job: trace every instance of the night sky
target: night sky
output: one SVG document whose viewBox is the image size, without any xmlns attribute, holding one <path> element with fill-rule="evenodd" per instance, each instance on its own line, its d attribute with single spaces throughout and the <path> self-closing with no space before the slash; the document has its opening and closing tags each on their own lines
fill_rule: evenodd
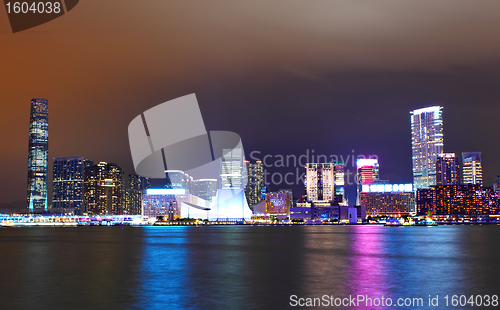
<svg viewBox="0 0 500 310">
<path fill-rule="evenodd" d="M 255 150 L 262 155 L 301 155 L 314 150 L 314 154 L 337 155 L 378 155 L 380 165 L 380 177 L 396 183 L 412 183 L 411 159 L 410 110 L 429 105 L 443 105 L 444 152 L 482 151 L 485 186 L 491 186 L 495 176 L 500 174 L 498 128 L 500 109 L 500 1 L 189 1 L 82 1 L 69 13 L 41 26 L 13 34 L 8 23 L 6 11 L 0 7 L 0 100 L 2 108 L 0 127 L 0 202 L 26 200 L 27 155 L 30 100 L 35 97 L 49 99 L 49 158 L 67 156 L 84 156 L 97 162 L 104 161 L 118 163 L 128 173 L 133 173 L 127 133 L 128 124 L 138 114 L 158 104 L 191 93 L 196 93 L 207 130 L 232 130 L 241 136 L 247 157 Z M 303 186 L 271 185 L 272 190 L 292 187 L 296 198 L 303 193 Z M 296 172 L 295 168 L 270 168 L 268 172 Z M 352 205 L 354 197 L 352 187 L 349 191 Z"/>
</svg>

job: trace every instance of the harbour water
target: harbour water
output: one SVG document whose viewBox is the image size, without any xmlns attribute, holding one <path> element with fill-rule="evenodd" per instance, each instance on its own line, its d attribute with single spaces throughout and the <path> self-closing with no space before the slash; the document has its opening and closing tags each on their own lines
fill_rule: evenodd
<svg viewBox="0 0 500 310">
<path fill-rule="evenodd" d="M 372 298 L 390 298 L 394 304 L 400 298 L 423 298 L 425 309 L 445 308 L 445 296 L 462 295 L 500 295 L 500 225 L 481 225 L 473 226 L 451 225 L 434 227 L 330 226 L 226 226 L 200 227 L 50 227 L 0 228 L 0 283 L 1 309 L 278 309 L 291 308 L 291 294 L 296 298 L 321 298 L 325 295 L 341 298 L 362 295 Z M 438 295 L 439 307 L 428 307 L 429 299 Z M 469 304 L 451 308 L 472 308 Z M 360 304 L 360 309 L 385 307 L 364 307 Z M 350 309 L 351 305 L 337 308 Z"/>
</svg>

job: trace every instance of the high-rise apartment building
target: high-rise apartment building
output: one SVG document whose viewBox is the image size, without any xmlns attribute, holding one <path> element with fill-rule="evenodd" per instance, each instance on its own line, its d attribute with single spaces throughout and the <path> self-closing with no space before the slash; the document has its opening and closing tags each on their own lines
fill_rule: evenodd
<svg viewBox="0 0 500 310">
<path fill-rule="evenodd" d="M 459 163 L 457 158 L 454 153 L 443 153 L 438 155 L 436 163 L 436 185 L 454 185 L 460 183 L 459 170 Z"/>
<path fill-rule="evenodd" d="M 262 200 L 262 189 L 264 186 L 264 172 L 263 165 L 262 161 L 256 161 L 254 164 L 249 161 L 245 161 L 246 171 L 246 176 L 247 180 L 245 188 L 245 195 L 249 206 L 252 206 L 258 203 Z"/>
<path fill-rule="evenodd" d="M 463 173 L 462 171 L 463 179 L 463 184 L 478 184 L 482 186 L 483 182 L 482 175 L 481 152 L 462 152 L 462 157 Z"/>
<path fill-rule="evenodd" d="M 120 167 L 112 163 L 100 162 L 99 164 L 90 166 L 85 169 L 84 190 L 84 201 L 86 208 L 86 213 L 93 215 L 106 214 L 126 214 L 124 199 L 124 172 Z"/>
<path fill-rule="evenodd" d="M 344 166 L 344 162 L 337 162 L 334 166 L 335 187 L 335 195 L 340 196 L 342 196 L 343 204 L 344 206 L 348 205 L 347 198 L 345 194 L 345 187 L 344 189 L 345 183 Z"/>
<path fill-rule="evenodd" d="M 48 100 L 37 98 L 31 99 L 29 136 L 28 161 L 28 171 L 27 198 L 28 208 L 30 213 L 42 213 L 48 211 L 47 188 L 48 190 Z"/>
<path fill-rule="evenodd" d="M 127 181 L 125 187 L 125 209 L 128 214 L 141 214 L 142 203 L 143 199 L 144 192 L 146 191 L 149 186 L 149 180 L 146 178 L 135 174 L 131 174 L 127 176 Z"/>
<path fill-rule="evenodd" d="M 433 106 L 414 110 L 410 112 L 411 116 L 412 148 L 413 174 L 415 188 L 419 189 L 428 187 L 436 184 L 436 162 L 439 154 L 443 153 L 443 126 L 441 106 Z"/>
<path fill-rule="evenodd" d="M 306 166 L 306 193 L 308 201 L 333 201 L 335 197 L 335 178 L 334 171 L 335 173 L 334 163 L 308 163 Z"/>
<path fill-rule="evenodd" d="M 52 204 L 52 209 L 57 212 L 64 213 L 69 213 L 81 215 L 85 209 L 84 204 L 84 177 L 85 169 L 93 164 L 93 162 L 82 157 L 59 157 L 54 159 L 53 163 Z"/>
</svg>

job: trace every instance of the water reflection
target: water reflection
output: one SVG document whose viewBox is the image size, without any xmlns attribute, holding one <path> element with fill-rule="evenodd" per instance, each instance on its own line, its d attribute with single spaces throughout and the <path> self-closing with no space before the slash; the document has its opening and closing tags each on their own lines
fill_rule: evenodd
<svg viewBox="0 0 500 310">
<path fill-rule="evenodd" d="M 281 309 L 290 307 L 290 295 L 306 298 L 327 295 L 341 298 L 365 294 L 371 298 L 390 297 L 395 303 L 398 298 L 422 298 L 427 307 L 429 295 L 440 295 L 440 307 L 444 305 L 444 295 L 498 294 L 500 276 L 497 266 L 500 259 L 500 226 L 444 226 L 434 227 L 316 226 L 275 226 L 265 227 L 232 226 L 228 227 L 124 227 L 32 228 L 0 229 L 0 295 L 0 309 L 225 309 Z"/>
<path fill-rule="evenodd" d="M 141 241 L 142 229 L 126 228 L 58 228 L 35 227 L 31 228 L 15 228 L 2 230 L 0 241 L 0 264 L 3 268 L 0 283 L 1 309 L 60 309 L 123 308 L 133 302 L 131 292 L 136 289 L 137 267 L 141 255 L 137 244 Z"/>
</svg>

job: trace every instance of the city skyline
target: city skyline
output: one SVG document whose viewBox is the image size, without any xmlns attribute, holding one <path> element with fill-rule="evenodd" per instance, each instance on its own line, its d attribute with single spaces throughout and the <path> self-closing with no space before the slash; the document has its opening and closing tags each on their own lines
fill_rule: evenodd
<svg viewBox="0 0 500 310">
<path fill-rule="evenodd" d="M 428 185 L 420 188 L 428 188 L 433 185 L 464 184 L 478 184 L 482 186 L 482 175 L 481 152 L 462 152 L 462 178 L 460 178 L 460 166 L 454 153 L 443 153 L 443 126 L 440 106 L 430 106 L 411 111 L 412 119 L 411 128 L 414 136 L 412 139 L 413 153 L 416 154 L 415 140 L 438 145 L 437 149 L 432 147 L 428 154 L 433 156 L 423 162 L 435 161 L 429 166 L 434 169 L 432 182 L 426 181 Z M 125 203 L 127 193 L 124 186 L 120 185 L 124 190 L 118 196 L 119 204 L 107 202 L 105 207 L 97 213 L 93 212 L 84 195 L 84 183 L 88 184 L 87 177 L 82 172 L 89 173 L 87 169 L 92 165 L 92 161 L 87 160 L 81 157 L 54 157 L 52 193 L 52 200 L 48 206 L 47 169 L 48 163 L 41 167 L 33 167 L 31 163 L 28 168 L 28 175 L 36 175 L 38 170 L 45 169 L 45 173 L 39 174 L 45 176 L 45 207 L 37 212 L 47 212 L 51 207 L 55 210 L 74 210 L 74 214 L 81 214 L 84 205 L 90 214 L 124 214 L 123 211 L 111 211 L 111 206 L 126 210 Z M 224 150 L 220 165 L 219 188 L 245 188 L 246 193 L 249 189 L 248 182 L 252 182 L 251 170 L 254 164 L 245 159 L 239 148 L 235 150 Z M 32 154 L 30 158 L 39 153 L 47 157 L 48 150 L 48 116 L 46 99 L 33 99 L 30 120 L 30 149 Z M 344 193 L 344 166 L 338 162 L 334 163 L 330 161 L 327 163 L 307 164 L 305 177 L 306 197 L 311 196 L 311 165 L 321 166 L 318 171 L 327 169 L 330 173 L 318 178 L 317 183 L 322 189 L 324 181 L 326 188 L 332 186 L 332 190 L 325 192 L 330 201 L 334 200 L 332 195 Z M 357 172 L 356 178 L 358 183 L 356 205 L 360 204 L 361 185 L 388 184 L 389 180 L 380 180 L 378 159 L 361 159 L 356 160 Z M 175 185 L 172 180 L 171 173 L 185 173 L 177 170 L 172 171 L 166 170 L 165 188 L 186 188 L 185 186 Z M 115 188 L 115 182 L 126 184 L 125 172 L 115 164 L 111 164 L 119 169 L 120 177 L 110 185 L 100 184 L 98 186 Z M 33 207 L 31 185 L 35 181 L 28 181 L 28 208 L 31 213 L 37 213 Z M 262 161 L 257 161 L 261 171 L 259 177 L 262 187 L 264 180 Z M 251 198 L 247 197 L 248 202 L 254 200 L 249 206 L 255 204 L 260 201 L 260 195 Z M 430 140 L 423 141 L 421 137 L 415 137 L 415 132 L 426 132 L 425 138 Z M 420 180 L 414 177 L 414 186 L 415 190 L 419 189 Z M 96 179 L 99 183 L 112 181 L 101 177 Z M 333 184 L 339 181 L 343 184 L 334 188 Z M 39 133 L 45 139 L 37 139 Z M 319 195 L 323 196 L 323 190 L 319 189 Z M 232 182 L 224 181 L 229 176 Z M 133 174 L 128 176 L 129 180 L 132 176 L 141 177 Z M 343 195 L 344 205 L 347 197 Z M 101 162 L 97 167 L 106 164 Z M 77 192 L 69 193 L 69 189 Z M 341 176 L 335 171 L 341 171 Z M 426 135 L 430 132 L 430 139 Z M 71 203 L 71 208 L 66 204 Z M 436 129 L 431 127 L 438 125 Z M 38 106 L 43 103 L 43 107 Z M 413 159 L 415 164 L 415 155 Z"/>
<path fill-rule="evenodd" d="M 26 175 L 18 173 L 26 168 L 27 101 L 36 95 L 51 101 L 51 145 L 48 157 L 79 156 L 116 163 L 129 173 L 133 172 L 126 134 L 128 122 L 143 111 L 169 99 L 196 92 L 207 129 L 237 131 L 245 142 L 246 155 L 256 150 L 264 154 L 300 155 L 313 148 L 317 154 L 351 155 L 354 148 L 356 154 L 377 154 L 384 169 L 380 177 L 398 183 L 411 182 L 411 153 L 408 111 L 431 105 L 442 105 L 446 152 L 482 151 L 483 184 L 489 187 L 500 172 L 500 164 L 495 160 L 500 148 L 489 141 L 500 108 L 496 82 L 500 77 L 499 4 L 491 1 L 407 5 L 384 2 L 360 5 L 348 3 L 343 6 L 295 3 L 284 13 L 270 3 L 266 8 L 250 3 L 239 3 L 223 10 L 241 18 L 231 19 L 207 3 L 202 6 L 214 15 L 203 15 L 202 10 L 192 10 L 189 1 L 171 6 L 131 3 L 121 6 L 120 10 L 137 12 L 138 16 L 147 16 L 151 23 L 132 24 L 111 14 L 117 8 L 95 3 L 82 3 L 69 14 L 41 26 L 17 34 L 1 35 L 10 48 L 0 51 L 4 59 L 9 59 L 2 73 L 3 91 L 0 98 L 4 105 L 0 130 L 1 140 L 8 145 L 2 152 L 0 187 L 0 199 L 4 202 L 25 200 Z M 253 19 L 259 15 L 270 31 L 255 27 Z M 97 11 L 95 22 L 87 23 L 84 17 L 88 11 Z M 6 18 L 0 20 L 0 29 L 11 30 Z M 274 171 L 284 174 L 295 169 L 272 167 Z M 158 42 L 157 33 L 170 36 L 171 40 Z M 355 197 L 355 189 L 345 186 L 349 198 Z M 359 8 L 363 12 L 377 12 L 369 16 L 354 14 Z M 36 54 L 30 53 L 28 46 L 40 46 Z M 86 57 L 88 50 L 94 51 L 95 59 Z M 224 42 L 224 49 L 211 43 Z M 158 33 L 153 24 L 163 24 Z M 119 37 L 114 29 L 124 29 Z M 351 29 L 347 35 L 338 29 Z M 303 186 L 297 185 L 292 188 L 297 192 Z M 356 16 L 347 20 L 342 16 Z M 143 32 L 152 36 L 138 36 Z"/>
</svg>

